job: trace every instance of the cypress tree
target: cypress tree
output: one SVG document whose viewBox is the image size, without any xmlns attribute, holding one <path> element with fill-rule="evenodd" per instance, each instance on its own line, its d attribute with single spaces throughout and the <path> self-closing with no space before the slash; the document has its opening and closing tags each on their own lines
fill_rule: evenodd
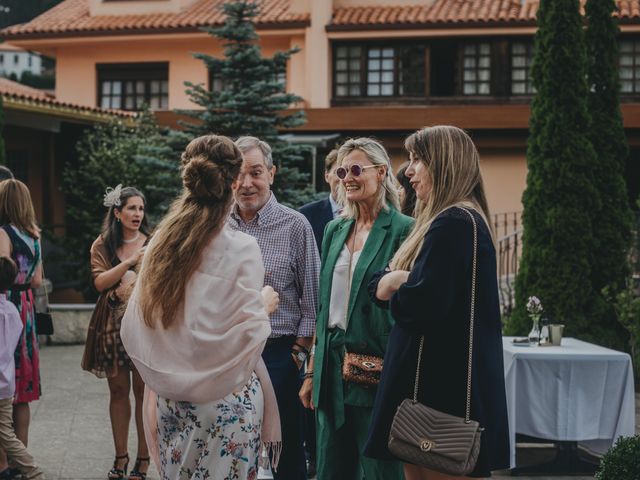
<svg viewBox="0 0 640 480">
<path fill-rule="evenodd" d="M 609 286 L 609 291 L 613 296 L 622 290 L 628 269 L 628 250 L 630 246 L 631 224 L 632 218 L 624 175 L 628 149 L 620 109 L 618 67 L 618 25 L 612 14 L 616 10 L 615 0 L 588 0 L 585 11 L 588 24 L 586 32 L 586 42 L 588 57 L 588 80 L 589 86 L 588 105 L 592 120 L 590 139 L 596 153 L 596 160 L 593 165 L 594 184 L 600 193 L 601 207 L 591 211 L 593 232 L 597 249 L 591 257 L 592 272 L 591 276 L 595 293 L 593 298 L 594 332 L 600 339 L 600 343 L 619 347 L 623 347 L 624 333 L 617 321 L 613 309 L 605 300 L 602 293 L 604 287 Z"/>
<path fill-rule="evenodd" d="M 528 172 L 526 189 L 523 195 L 523 251 L 516 283 L 516 307 L 507 327 L 507 333 L 526 334 L 532 326 L 525 309 L 528 296 L 535 295 L 541 299 L 547 316 L 553 321 L 565 323 L 567 334 L 590 338 L 589 333 L 589 304 L 593 291 L 590 261 L 595 252 L 590 212 L 599 207 L 598 193 L 593 186 L 591 170 L 596 156 L 588 136 L 590 118 L 587 108 L 586 55 L 582 18 L 579 12 L 579 0 L 541 0 L 538 12 L 538 28 L 535 38 L 535 53 L 532 68 L 533 84 L 537 92 L 533 100 L 527 151 Z"/>
<path fill-rule="evenodd" d="M 278 169 L 273 187 L 273 191 L 280 202 L 297 207 L 309 200 L 313 193 L 309 185 L 308 175 L 300 172 L 299 167 L 303 160 L 306 147 L 289 144 L 279 139 L 277 130 L 301 126 L 305 121 L 304 112 L 284 113 L 287 108 L 303 100 L 296 95 L 285 91 L 285 87 L 278 79 L 278 75 L 285 72 L 287 61 L 298 49 L 277 52 L 270 58 L 264 57 L 258 42 L 259 38 L 255 28 L 255 19 L 261 10 L 258 2 L 237 0 L 223 4 L 225 24 L 218 28 L 204 29 L 221 42 L 224 48 L 224 59 L 197 52 L 194 56 L 204 62 L 215 80 L 211 86 L 187 82 L 187 92 L 194 103 L 200 106 L 205 110 L 179 112 L 198 120 L 197 122 L 185 123 L 185 131 L 191 135 L 196 136 L 212 133 L 224 135 L 234 138 L 244 135 L 256 136 L 269 143 L 273 150 L 273 157 Z"/>
</svg>

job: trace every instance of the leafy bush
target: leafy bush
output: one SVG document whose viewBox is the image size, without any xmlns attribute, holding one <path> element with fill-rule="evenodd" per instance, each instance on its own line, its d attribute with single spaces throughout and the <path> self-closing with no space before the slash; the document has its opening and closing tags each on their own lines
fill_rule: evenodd
<svg viewBox="0 0 640 480">
<path fill-rule="evenodd" d="M 96 295 L 89 280 L 89 250 L 92 243 L 99 234 L 106 209 L 103 205 L 103 196 L 106 188 L 121 184 L 138 188 L 143 192 L 147 200 L 146 213 L 151 225 L 159 220 L 181 188 L 179 169 L 180 154 L 185 144 L 184 136 L 178 132 L 170 131 L 159 126 L 150 112 L 144 111 L 131 126 L 120 121 L 97 125 L 85 133 L 76 146 L 78 160 L 65 166 L 63 173 L 63 190 L 65 194 L 67 231 L 62 245 L 66 264 L 66 276 L 74 279 L 87 300 L 94 299 Z"/>
<path fill-rule="evenodd" d="M 634 368 L 634 372 L 636 381 L 640 381 L 640 264 L 640 212 L 636 212 L 637 219 L 635 228 L 632 233 L 633 242 L 629 257 L 629 275 L 626 281 L 625 288 L 621 290 L 608 286 L 603 289 L 604 296 L 613 307 L 618 321 L 628 333 L 629 341 L 629 350 L 632 357 Z M 637 204 L 640 208 L 640 199 Z"/>
<path fill-rule="evenodd" d="M 640 434 L 633 437 L 622 437 L 616 443 L 603 457 L 595 477 L 596 480 L 638 480 L 640 477 Z"/>
</svg>

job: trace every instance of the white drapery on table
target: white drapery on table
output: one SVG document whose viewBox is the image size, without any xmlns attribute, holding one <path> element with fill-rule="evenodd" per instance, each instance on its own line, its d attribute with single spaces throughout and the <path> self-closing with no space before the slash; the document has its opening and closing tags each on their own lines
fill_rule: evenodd
<svg viewBox="0 0 640 480">
<path fill-rule="evenodd" d="M 635 432 L 635 411 L 634 384 L 631 360 L 628 354 L 612 350 L 572 338 L 562 338 L 562 346 L 515 346 L 512 342 L 513 337 L 503 337 L 503 350 L 511 448 L 511 468 L 515 468 L 515 439 L 516 433 L 557 441 L 575 441 L 594 453 L 601 455 L 621 436 L 633 436 Z"/>
</svg>

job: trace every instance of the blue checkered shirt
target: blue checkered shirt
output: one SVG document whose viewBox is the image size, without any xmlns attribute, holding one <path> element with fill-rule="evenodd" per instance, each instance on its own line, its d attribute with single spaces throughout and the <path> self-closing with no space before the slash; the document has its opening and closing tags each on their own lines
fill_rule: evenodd
<svg viewBox="0 0 640 480">
<path fill-rule="evenodd" d="M 228 219 L 228 224 L 233 228 L 255 237 L 261 250 L 265 267 L 265 275 L 264 284 L 272 286 L 279 295 L 280 299 L 279 307 L 271 316 L 272 337 L 291 335 L 298 337 L 313 337 L 315 328 L 320 261 L 311 226 L 305 217 L 296 211 L 278 203 L 272 192 L 269 201 L 259 210 L 254 219 L 247 223 L 241 218 L 236 204 Z"/>
</svg>

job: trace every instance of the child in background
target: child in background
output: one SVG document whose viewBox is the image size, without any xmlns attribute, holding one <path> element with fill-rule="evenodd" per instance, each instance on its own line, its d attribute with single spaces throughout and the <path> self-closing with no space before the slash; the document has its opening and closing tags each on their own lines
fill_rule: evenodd
<svg viewBox="0 0 640 480">
<path fill-rule="evenodd" d="M 15 392 L 15 370 L 14 353 L 22 331 L 22 322 L 19 314 L 13 303 L 7 300 L 6 291 L 12 286 L 17 273 L 17 268 L 14 262 L 8 257 L 0 257 L 0 449 L 4 450 L 25 480 L 44 480 L 44 474 L 39 468 L 35 466 L 33 457 L 29 454 L 25 446 L 16 436 L 13 427 L 13 399 Z M 15 472 L 6 465 L 0 465 L 0 480 L 8 480 L 14 476 Z"/>
</svg>

